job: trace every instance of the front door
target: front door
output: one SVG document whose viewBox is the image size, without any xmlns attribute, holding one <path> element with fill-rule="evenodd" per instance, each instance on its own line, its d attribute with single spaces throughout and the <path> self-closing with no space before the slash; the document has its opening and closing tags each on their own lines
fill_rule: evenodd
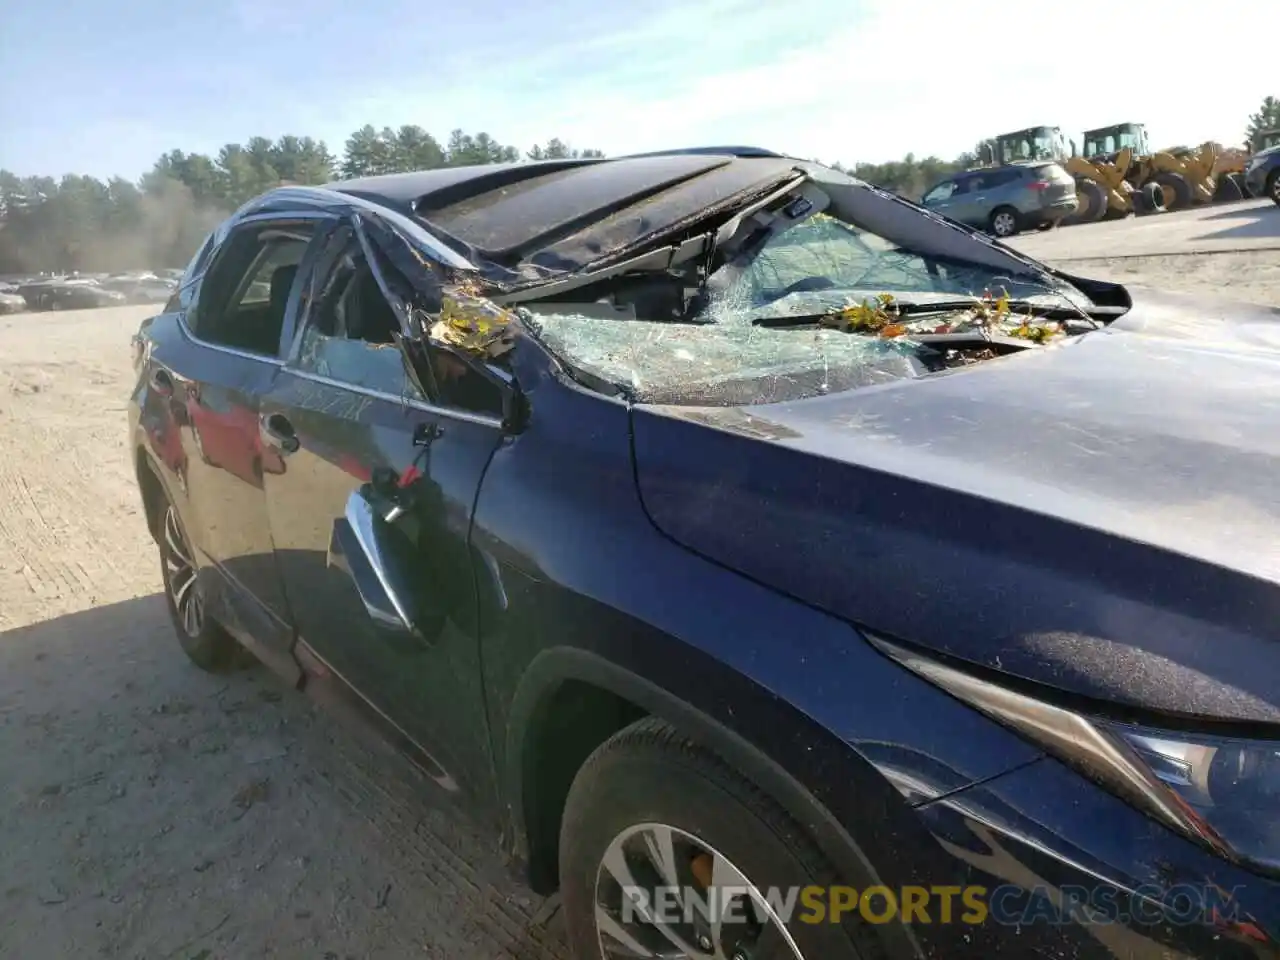
<svg viewBox="0 0 1280 960">
<path fill-rule="evenodd" d="M 254 220 L 238 225 L 214 252 L 206 270 L 182 308 L 182 320 L 192 339 L 178 348 L 185 354 L 154 373 L 153 388 L 166 395 L 180 427 L 185 465 L 182 477 L 189 513 L 187 525 L 200 559 L 202 589 L 214 614 L 231 629 L 265 644 L 264 653 L 285 656 L 293 639 L 289 611 L 273 549 L 262 477 L 276 467 L 270 451 L 264 453 L 259 437 L 259 399 L 269 390 L 280 366 L 282 333 L 299 265 L 312 243 L 317 221 L 304 219 Z"/>
<path fill-rule="evenodd" d="M 260 412 L 264 441 L 280 452 L 283 469 L 264 475 L 272 535 L 303 650 L 344 681 L 432 760 L 427 769 L 443 783 L 484 788 L 491 782 L 468 538 L 473 504 L 487 463 L 501 438 L 500 419 L 433 404 L 417 390 L 392 335 L 400 327 L 349 223 L 326 238 L 306 278 L 307 290 L 291 352 Z M 400 505 L 396 516 L 387 517 L 392 500 Z"/>
</svg>

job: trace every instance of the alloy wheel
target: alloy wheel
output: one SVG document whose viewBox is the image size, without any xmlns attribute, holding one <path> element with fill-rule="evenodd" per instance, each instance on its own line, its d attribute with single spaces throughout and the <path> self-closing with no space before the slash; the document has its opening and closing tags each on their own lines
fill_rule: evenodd
<svg viewBox="0 0 1280 960">
<path fill-rule="evenodd" d="M 650 958 L 702 960 L 751 960 L 768 956 L 805 960 L 770 900 L 737 866 L 707 843 L 674 826 L 648 822 L 627 828 L 610 843 L 596 873 L 595 925 L 603 958 Z"/>
<path fill-rule="evenodd" d="M 1280 175 L 1273 175 L 1270 180 L 1270 195 L 1274 202 L 1280 205 Z"/>
<path fill-rule="evenodd" d="M 181 531 L 175 510 L 171 504 L 167 509 L 164 521 L 165 555 L 164 569 L 166 585 L 184 631 L 192 638 L 199 636 L 203 625 L 203 615 L 202 602 L 197 582 L 197 574 L 190 550 Z"/>
<path fill-rule="evenodd" d="M 1006 237 L 1013 234 L 1016 227 L 1016 223 L 1012 214 L 1008 213 L 998 213 L 993 220 L 993 229 L 997 236 L 1002 237 Z"/>
</svg>

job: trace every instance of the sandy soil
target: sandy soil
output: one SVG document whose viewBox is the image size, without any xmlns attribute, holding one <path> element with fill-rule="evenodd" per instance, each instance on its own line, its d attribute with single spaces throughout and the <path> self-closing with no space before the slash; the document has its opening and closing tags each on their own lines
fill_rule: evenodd
<svg viewBox="0 0 1280 960">
<path fill-rule="evenodd" d="M 0 318 L 0 885 L 0 956 L 32 960 L 78 956 L 204 960 L 257 958 L 539 958 L 564 956 L 554 913 L 509 877 L 498 857 L 494 838 L 476 828 L 401 758 L 319 710 L 259 668 L 219 680 L 188 665 L 174 641 L 159 591 L 158 563 L 147 535 L 127 455 L 123 412 L 132 381 L 127 342 L 145 307 Z M 1071 262 L 1076 271 L 1280 306 L 1280 263 L 1272 252 Z"/>
<path fill-rule="evenodd" d="M 189 666 L 175 643 L 161 594 L 158 562 L 147 534 L 127 455 L 124 406 L 133 382 L 127 345 L 145 307 L 0 318 L 0 957 L 29 960 L 95 957 L 200 960 L 257 958 L 545 958 L 565 956 L 553 918 L 549 929 L 537 912 L 545 906 L 506 873 L 494 837 L 476 828 L 400 757 L 325 713 L 261 668 L 219 679 Z"/>
</svg>

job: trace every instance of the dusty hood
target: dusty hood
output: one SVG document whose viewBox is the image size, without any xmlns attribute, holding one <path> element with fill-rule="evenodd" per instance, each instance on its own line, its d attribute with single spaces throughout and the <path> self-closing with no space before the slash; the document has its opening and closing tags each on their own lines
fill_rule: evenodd
<svg viewBox="0 0 1280 960">
<path fill-rule="evenodd" d="M 1236 310 L 1135 294 L 1136 308 L 1110 328 L 1055 347 L 915 381 L 906 380 L 809 400 L 733 409 L 637 408 L 634 419 L 639 488 L 655 522 L 678 541 L 871 629 L 1082 694 L 1179 713 L 1280 721 L 1280 413 L 1280 315 L 1264 309 Z"/>
</svg>

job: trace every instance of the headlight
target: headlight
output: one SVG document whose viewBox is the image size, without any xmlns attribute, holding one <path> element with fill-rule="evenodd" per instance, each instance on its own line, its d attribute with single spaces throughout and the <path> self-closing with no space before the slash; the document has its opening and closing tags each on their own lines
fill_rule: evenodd
<svg viewBox="0 0 1280 960">
<path fill-rule="evenodd" d="M 1009 725 L 1087 775 L 1155 817 L 1228 858 L 1268 872 L 1280 874 L 1280 740 L 1262 740 L 1158 729 L 1122 723 L 1066 709 L 974 676 L 878 638 L 871 638 L 878 648 L 908 668 L 997 720 Z"/>
</svg>

